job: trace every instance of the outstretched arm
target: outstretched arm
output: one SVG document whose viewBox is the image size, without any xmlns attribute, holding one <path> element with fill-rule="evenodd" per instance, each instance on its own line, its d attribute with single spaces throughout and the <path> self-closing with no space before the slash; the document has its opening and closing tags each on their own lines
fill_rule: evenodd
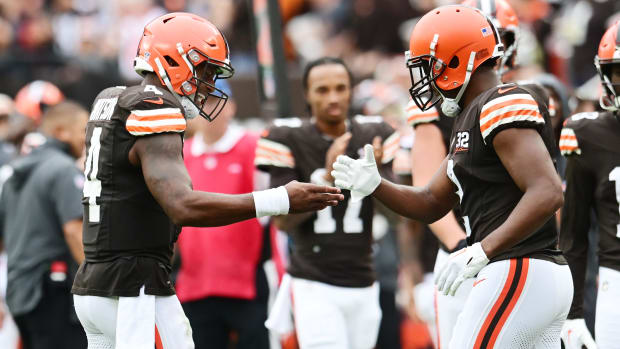
<svg viewBox="0 0 620 349">
<path fill-rule="evenodd" d="M 235 195 L 201 192 L 192 190 L 191 180 L 182 159 L 182 140 L 178 134 L 160 134 L 152 136 L 141 137 L 135 143 L 130 153 L 130 161 L 134 164 L 141 167 L 146 183 L 150 191 L 169 217 L 178 225 L 201 226 L 215 226 L 226 225 L 252 218 L 257 216 L 254 197 L 251 193 Z M 288 195 L 289 205 L 289 212 L 293 213 L 317 210 L 329 206 L 336 205 L 338 201 L 344 199 L 337 188 L 295 182 L 291 182 L 285 186 Z"/>
<path fill-rule="evenodd" d="M 373 195 L 385 205 L 395 212 L 405 217 L 418 220 L 428 224 L 434 222 L 443 217 L 451 210 L 458 200 L 458 196 L 455 194 L 453 185 L 450 181 L 446 174 L 447 162 L 447 157 L 433 176 L 430 182 L 425 187 L 414 187 L 395 184 L 384 179 L 383 178 Z"/>
</svg>

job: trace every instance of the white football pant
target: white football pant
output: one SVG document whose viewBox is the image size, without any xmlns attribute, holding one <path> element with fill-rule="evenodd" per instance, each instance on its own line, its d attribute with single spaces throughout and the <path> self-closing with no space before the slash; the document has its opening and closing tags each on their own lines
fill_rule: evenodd
<svg viewBox="0 0 620 349">
<path fill-rule="evenodd" d="M 596 308 L 595 333 L 595 340 L 599 349 L 620 349 L 620 307 L 618 303 L 620 299 L 620 272 L 606 267 L 599 267 L 599 271 L 598 292 Z"/>
<path fill-rule="evenodd" d="M 458 318 L 449 347 L 451 349 L 487 348 L 542 349 L 560 348 L 560 333 L 570 308 L 573 295 L 572 277 L 568 266 L 537 259 L 523 258 L 493 262 L 483 268 L 478 275 L 463 309 Z"/>
<path fill-rule="evenodd" d="M 145 295 L 143 286 L 138 297 L 112 297 L 82 296 L 74 295 L 74 303 L 77 315 L 85 331 L 88 341 L 88 349 L 153 349 L 155 345 L 155 324 L 159 333 L 164 349 L 194 349 L 191 326 L 176 295 L 168 296 L 161 296 Z"/>
<path fill-rule="evenodd" d="M 369 287 L 357 288 L 335 286 L 319 282 L 296 278 L 292 278 L 291 284 L 295 326 L 300 349 L 372 349 L 376 344 L 381 318 L 381 311 L 379 303 L 379 287 L 378 282 Z"/>
</svg>

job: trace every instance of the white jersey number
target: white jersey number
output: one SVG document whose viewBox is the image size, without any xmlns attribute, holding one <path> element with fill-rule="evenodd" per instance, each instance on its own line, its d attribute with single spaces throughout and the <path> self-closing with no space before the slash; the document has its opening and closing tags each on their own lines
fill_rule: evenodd
<svg viewBox="0 0 620 349">
<path fill-rule="evenodd" d="M 609 180 L 615 182 L 615 187 L 616 199 L 618 203 L 619 214 L 620 212 L 620 167 L 616 167 L 610 172 L 609 176 Z M 617 237 L 620 238 L 620 221 L 617 226 Z"/>
<path fill-rule="evenodd" d="M 353 202 L 349 199 L 343 220 L 343 229 L 345 233 L 361 233 L 363 230 L 363 220 L 359 217 L 363 201 Z M 336 230 L 336 221 L 332 215 L 332 207 L 329 206 L 317 212 L 317 217 L 314 222 L 314 229 L 315 233 L 319 234 L 334 233 Z"/>
<path fill-rule="evenodd" d="M 461 185 L 457 177 L 454 172 L 454 160 L 450 159 L 447 166 L 447 175 L 452 182 L 456 185 L 457 189 L 456 193 L 459 197 L 459 203 L 462 203 L 464 193 Z M 463 222 L 466 232 L 467 237 L 471 236 L 471 231 L 470 224 L 468 216 L 462 216 Z"/>
<path fill-rule="evenodd" d="M 102 189 L 101 182 L 97 177 L 99 164 L 99 156 L 101 148 L 101 142 L 100 142 L 102 131 L 102 127 L 95 127 L 93 130 L 87 155 L 84 174 L 85 174 L 86 180 L 84 184 L 83 192 L 84 196 L 88 198 L 89 202 L 89 222 L 100 222 L 100 207 L 97 203 L 96 200 L 101 194 Z"/>
</svg>

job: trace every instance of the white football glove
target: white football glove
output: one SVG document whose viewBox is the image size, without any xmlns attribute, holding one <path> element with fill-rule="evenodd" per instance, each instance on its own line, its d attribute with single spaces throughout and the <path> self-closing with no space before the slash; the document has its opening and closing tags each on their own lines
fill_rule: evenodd
<svg viewBox="0 0 620 349">
<path fill-rule="evenodd" d="M 438 287 L 438 291 L 443 292 L 444 295 L 450 295 L 454 296 L 458 288 L 465 279 L 473 277 L 478 274 L 481 269 L 490 262 L 483 250 L 479 242 L 450 254 L 449 259 L 435 278 L 435 283 Z"/>
<path fill-rule="evenodd" d="M 563 327 L 561 331 L 561 338 L 563 342 L 566 349 L 581 349 L 583 345 L 588 349 L 596 349 L 597 346 L 590 333 L 587 327 L 583 318 L 578 319 L 567 319 L 564 323 Z"/>
<path fill-rule="evenodd" d="M 354 203 L 373 193 L 381 181 L 381 179 L 374 156 L 374 150 L 372 145 L 366 144 L 364 148 L 365 155 L 356 161 L 345 155 L 339 155 L 333 165 L 334 170 L 331 173 L 335 180 L 333 184 L 342 189 L 346 189 L 351 191 L 351 199 Z"/>
</svg>

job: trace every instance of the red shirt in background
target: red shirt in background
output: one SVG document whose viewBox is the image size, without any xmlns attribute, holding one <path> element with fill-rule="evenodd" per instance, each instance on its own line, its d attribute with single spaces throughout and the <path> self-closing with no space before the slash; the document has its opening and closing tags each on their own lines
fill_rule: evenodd
<svg viewBox="0 0 620 349">
<path fill-rule="evenodd" d="M 211 296 L 215 296 L 246 299 L 252 299 L 256 296 L 255 278 L 263 242 L 263 228 L 256 218 L 225 226 L 204 228 L 184 227 L 177 243 L 181 258 L 181 266 L 176 285 L 177 295 L 181 302 L 196 300 Z M 255 189 L 255 168 L 254 161 L 256 144 L 259 137 L 234 126 L 230 126 L 225 135 L 212 146 L 205 145 L 200 134 L 185 142 L 184 149 L 184 161 L 192 179 L 194 190 L 231 194 L 249 193 Z"/>
</svg>

